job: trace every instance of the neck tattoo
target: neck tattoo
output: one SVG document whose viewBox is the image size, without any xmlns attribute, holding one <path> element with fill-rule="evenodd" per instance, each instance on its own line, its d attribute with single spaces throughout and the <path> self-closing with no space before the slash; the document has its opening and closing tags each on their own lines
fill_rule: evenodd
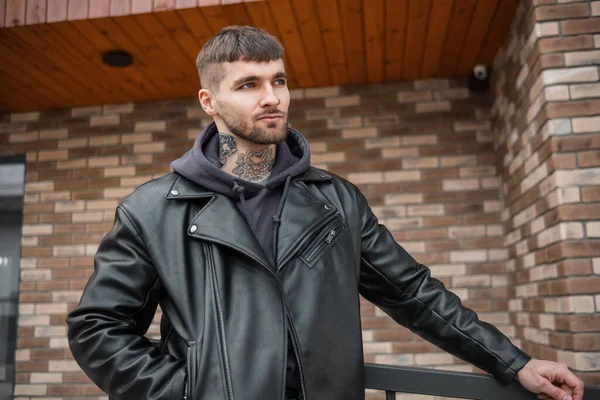
<svg viewBox="0 0 600 400">
<path fill-rule="evenodd" d="M 237 152 L 237 142 L 235 138 L 231 135 L 223 134 L 219 133 L 219 140 L 220 144 L 219 151 L 219 162 L 223 165 L 229 157 Z"/>
<path fill-rule="evenodd" d="M 219 134 L 220 145 L 219 160 L 223 166 L 232 155 L 238 155 L 232 173 L 242 179 L 249 181 L 259 181 L 265 178 L 271 171 L 275 163 L 275 151 L 274 146 L 266 146 L 261 149 L 250 149 L 243 153 L 238 151 L 236 138 L 231 135 L 225 134 Z"/>
</svg>

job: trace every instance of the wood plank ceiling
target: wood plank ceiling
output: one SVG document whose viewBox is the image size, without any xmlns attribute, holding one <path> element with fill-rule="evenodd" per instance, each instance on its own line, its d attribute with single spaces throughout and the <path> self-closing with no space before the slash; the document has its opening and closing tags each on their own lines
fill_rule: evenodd
<svg viewBox="0 0 600 400">
<path fill-rule="evenodd" d="M 506 34 L 519 0 L 266 0 L 101 18 L 87 19 L 0 28 L 0 112 L 17 112 L 89 105 L 144 101 L 195 96 L 199 86 L 195 58 L 202 45 L 222 27 L 236 24 L 255 25 L 279 37 L 286 50 L 286 66 L 290 75 L 290 87 L 312 87 L 465 76 L 476 63 L 490 65 Z M 133 55 L 134 63 L 129 67 L 117 69 L 106 66 L 101 62 L 102 52 L 122 48 Z"/>
</svg>

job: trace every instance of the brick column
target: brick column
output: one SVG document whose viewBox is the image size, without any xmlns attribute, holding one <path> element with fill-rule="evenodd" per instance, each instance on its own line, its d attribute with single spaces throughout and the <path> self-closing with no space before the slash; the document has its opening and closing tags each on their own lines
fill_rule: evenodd
<svg viewBox="0 0 600 400">
<path fill-rule="evenodd" d="M 506 267 L 511 273 L 516 295 L 509 303 L 510 315 L 523 349 L 534 356 L 564 362 L 589 384 L 600 384 L 600 85 L 599 81 L 600 47 L 600 1 L 525 0 L 520 5 L 505 43 L 495 61 L 493 116 L 495 120 L 496 147 L 500 157 L 504 210 L 502 216 L 506 234 L 505 245 L 511 255 Z"/>
</svg>

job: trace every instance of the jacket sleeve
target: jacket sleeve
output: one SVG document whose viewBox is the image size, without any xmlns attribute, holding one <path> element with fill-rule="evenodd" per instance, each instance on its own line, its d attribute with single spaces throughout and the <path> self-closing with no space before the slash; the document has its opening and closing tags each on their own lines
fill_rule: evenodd
<svg viewBox="0 0 600 400">
<path fill-rule="evenodd" d="M 475 312 L 463 306 L 457 296 L 445 288 L 442 282 L 431 277 L 430 270 L 413 259 L 395 240 L 387 229 L 378 223 L 364 197 L 359 194 L 362 236 L 360 284 L 360 292 L 365 298 L 379 307 L 400 324 L 449 353 L 486 371 L 491 373 L 503 383 L 508 384 L 520 369 L 532 358 L 512 344 L 510 340 L 495 327 L 478 319 Z"/>
<path fill-rule="evenodd" d="M 83 293 L 79 306 L 67 315 L 69 345 L 75 359 L 82 369 L 99 388 L 117 399 L 136 399 L 163 400 L 182 399 L 184 394 L 185 362 L 163 353 L 144 336 L 155 314 L 160 294 L 160 284 L 156 270 L 148 257 L 143 239 L 125 210 L 120 205 L 116 212 L 114 227 L 101 242 L 94 260 L 94 271 Z"/>
</svg>

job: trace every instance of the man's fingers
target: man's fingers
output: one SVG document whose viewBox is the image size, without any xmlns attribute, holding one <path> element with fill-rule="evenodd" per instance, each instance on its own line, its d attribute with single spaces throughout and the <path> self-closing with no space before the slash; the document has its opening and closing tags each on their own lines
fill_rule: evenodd
<svg viewBox="0 0 600 400">
<path fill-rule="evenodd" d="M 572 396 L 573 400 L 583 400 L 584 386 L 583 382 L 578 378 L 569 370 L 566 377 L 565 376 L 565 381 L 571 389 Z"/>
<path fill-rule="evenodd" d="M 568 394 L 573 395 L 573 388 L 569 385 L 565 383 L 563 383 L 558 386 Z"/>
<path fill-rule="evenodd" d="M 584 385 L 582 381 L 580 379 L 578 383 L 575 387 L 572 392 L 573 394 L 572 396 L 573 400 L 583 400 L 584 389 Z"/>
<path fill-rule="evenodd" d="M 565 383 L 570 387 L 572 395 L 572 400 L 583 400 L 584 385 L 582 381 L 565 366 L 564 365 L 564 369 L 559 379 Z"/>
<path fill-rule="evenodd" d="M 554 400 L 572 400 L 571 396 L 563 390 L 547 381 L 548 382 L 544 384 L 541 389 L 541 393 L 544 393 L 548 395 Z"/>
</svg>

